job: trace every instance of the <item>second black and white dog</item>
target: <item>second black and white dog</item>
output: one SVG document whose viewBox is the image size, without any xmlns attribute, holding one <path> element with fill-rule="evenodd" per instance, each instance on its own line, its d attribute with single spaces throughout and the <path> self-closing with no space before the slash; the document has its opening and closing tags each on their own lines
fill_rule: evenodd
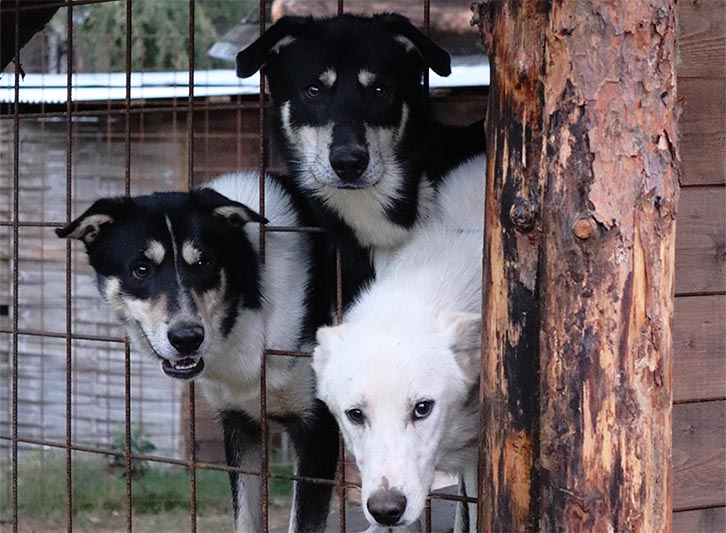
<svg viewBox="0 0 726 533">
<path fill-rule="evenodd" d="M 220 177 L 204 188 L 186 193 L 159 193 L 143 196 L 100 199 L 69 225 L 56 231 L 59 236 L 83 240 L 102 295 L 120 317 L 130 338 L 141 351 L 160 361 L 161 370 L 172 378 L 197 380 L 222 423 L 228 465 L 256 472 L 260 467 L 260 360 L 264 349 L 298 350 L 314 339 L 315 330 L 330 317 L 330 300 L 326 286 L 329 267 L 321 262 L 321 235 L 274 231 L 266 235 L 266 262 L 260 263 L 258 227 L 267 221 L 249 207 L 258 205 L 259 195 L 257 172 Z M 314 381 L 309 359 L 269 356 L 266 366 L 267 399 L 266 406 L 268 418 L 283 425 L 290 435 L 298 456 L 296 474 L 308 477 L 334 479 L 338 451 L 338 428 L 325 405 L 315 398 Z M 332 489 L 329 484 L 296 483 L 290 529 L 296 531 L 320 531 L 325 525 Z M 290 193 L 291 182 L 266 179 L 265 214 L 274 226 L 312 225 L 297 195 Z M 259 477 L 231 473 L 236 532 L 262 531 Z"/>
<path fill-rule="evenodd" d="M 450 55 L 413 26 L 405 17 L 394 14 L 382 14 L 369 17 L 348 14 L 324 19 L 284 16 L 237 56 L 237 74 L 241 77 L 252 76 L 259 68 L 266 75 L 275 110 L 274 131 L 299 186 L 318 213 L 323 225 L 339 237 L 349 258 L 343 275 L 354 278 L 348 288 L 350 297 L 372 275 L 370 259 L 376 264 L 407 241 L 413 229 L 436 208 L 437 189 L 451 169 L 474 157 L 482 157 L 482 176 L 484 172 L 483 154 L 485 145 L 482 121 L 466 127 L 447 126 L 435 121 L 422 81 L 423 72 L 429 68 L 444 77 L 451 72 Z"/>
</svg>

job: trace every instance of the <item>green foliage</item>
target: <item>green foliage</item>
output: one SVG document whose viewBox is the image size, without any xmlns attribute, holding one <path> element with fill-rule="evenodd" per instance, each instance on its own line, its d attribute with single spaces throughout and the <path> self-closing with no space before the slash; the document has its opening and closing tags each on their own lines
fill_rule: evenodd
<svg viewBox="0 0 726 533">
<path fill-rule="evenodd" d="M 132 3 L 132 33 L 131 37 L 132 71 L 173 70 L 181 71 L 189 69 L 188 54 L 189 4 L 186 0 L 137 0 Z M 74 10 L 74 46 L 80 72 L 112 72 L 125 70 L 126 52 L 126 2 L 111 2 L 94 5 L 80 6 Z M 253 9 L 257 2 L 253 0 L 196 0 L 195 5 L 195 48 L 194 53 L 195 69 L 231 68 L 230 64 L 207 56 L 207 52 L 214 43 Z"/>
<path fill-rule="evenodd" d="M 144 432 L 140 425 L 135 425 L 131 430 L 129 447 L 132 455 L 141 455 L 150 454 L 156 450 L 156 447 Z M 120 453 L 125 453 L 126 445 L 125 431 L 121 429 L 115 435 L 111 443 L 111 450 Z M 137 477 L 142 475 L 148 466 L 148 461 L 132 457 L 131 464 L 132 477 Z M 125 476 L 125 458 L 115 455 L 110 458 L 110 467 L 120 470 L 120 475 Z"/>
</svg>

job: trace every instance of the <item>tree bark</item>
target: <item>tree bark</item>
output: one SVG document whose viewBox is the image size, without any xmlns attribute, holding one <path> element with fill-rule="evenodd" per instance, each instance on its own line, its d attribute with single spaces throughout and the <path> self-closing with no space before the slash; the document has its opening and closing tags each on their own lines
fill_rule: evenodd
<svg viewBox="0 0 726 533">
<path fill-rule="evenodd" d="M 550 531 L 670 531 L 671 508 L 671 373 L 675 220 L 679 172 L 676 81 L 675 7 L 673 0 L 632 0 L 626 3 L 584 0 L 546 2 L 506 1 L 481 2 L 474 8 L 494 69 L 487 119 L 489 147 L 485 276 L 482 388 L 482 458 L 479 521 L 481 531 L 545 530 Z"/>
</svg>

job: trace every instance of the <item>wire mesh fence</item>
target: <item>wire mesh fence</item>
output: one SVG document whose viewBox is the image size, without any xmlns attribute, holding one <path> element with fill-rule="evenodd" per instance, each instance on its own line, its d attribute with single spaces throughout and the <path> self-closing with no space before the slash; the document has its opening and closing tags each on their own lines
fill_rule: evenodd
<svg viewBox="0 0 726 533">
<path fill-rule="evenodd" d="M 135 354 L 111 310 L 100 302 L 92 270 L 74 243 L 57 239 L 51 230 L 67 224 L 96 198 L 161 190 L 187 190 L 223 173 L 254 165 L 259 169 L 259 214 L 265 216 L 265 172 L 284 168 L 284 162 L 269 141 L 266 116 L 269 105 L 264 76 L 258 75 L 256 96 L 240 90 L 221 96 L 210 94 L 209 72 L 196 69 L 199 0 L 179 0 L 175 6 L 186 20 L 184 51 L 186 76 L 176 76 L 165 96 L 157 99 L 135 97 L 135 77 L 145 70 L 134 53 L 135 35 L 149 30 L 135 17 L 135 5 L 148 0 L 71 0 L 46 3 L 15 0 L 1 3 L 0 18 L 15 17 L 15 66 L 3 75 L 13 79 L 12 97 L 0 103 L 0 366 L 3 395 L 0 399 L 0 444 L 4 477 L 0 510 L 2 525 L 15 531 L 47 525 L 48 513 L 32 507 L 30 500 L 58 506 L 54 527 L 72 529 L 155 529 L 138 516 L 176 504 L 188 508 L 187 518 L 170 526 L 196 531 L 199 518 L 223 514 L 223 522 L 206 521 L 203 529 L 228 528 L 231 523 L 227 479 L 228 471 L 258 476 L 261 482 L 263 530 L 283 526 L 290 500 L 280 496 L 293 480 L 335 485 L 338 531 L 349 529 L 348 504 L 357 487 L 341 438 L 339 464 L 335 481 L 307 478 L 292 473 L 288 441 L 261 416 L 261 462 L 254 472 L 225 465 L 215 422 L 198 395 L 193 381 L 185 386 L 160 374 L 157 364 Z M 82 59 L 74 50 L 89 39 L 82 23 L 107 4 L 124 6 L 116 38 L 123 44 L 123 68 L 116 74 L 100 74 L 81 82 Z M 49 8 L 59 9 L 53 21 L 21 51 L 21 14 Z M 276 357 L 310 357 L 310 353 L 265 349 L 260 368 L 260 413 L 267 413 L 267 360 Z M 259 230 L 259 251 L 264 263 L 267 234 L 277 232 L 321 232 L 321 228 L 267 226 Z M 37 100 L 23 100 L 20 91 L 22 76 L 37 76 Z M 341 253 L 336 260 L 337 320 L 343 318 Z M 257 3 L 259 34 L 269 26 L 270 1 Z M 428 33 L 431 21 L 430 0 L 422 0 L 420 11 L 424 31 Z M 109 95 L 84 99 L 78 95 L 85 83 L 88 90 L 104 86 Z M 478 101 L 475 117 L 485 107 L 481 90 L 450 108 Z M 431 499 L 459 502 L 461 497 L 436 492 Z M 148 497 L 153 483 L 166 487 L 162 497 Z M 432 531 L 431 503 L 426 505 L 425 531 Z M 92 512 L 76 523 L 83 508 L 97 511 L 95 519 Z M 337 0 L 337 13 L 345 13 L 345 2 Z M 157 468 L 162 472 L 152 479 L 147 473 Z M 213 503 L 210 494 L 221 494 Z"/>
</svg>

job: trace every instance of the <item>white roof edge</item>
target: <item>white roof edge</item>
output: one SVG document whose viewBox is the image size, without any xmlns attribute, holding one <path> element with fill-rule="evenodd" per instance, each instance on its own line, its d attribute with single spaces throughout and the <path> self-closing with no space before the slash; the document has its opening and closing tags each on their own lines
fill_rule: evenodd
<svg viewBox="0 0 726 533">
<path fill-rule="evenodd" d="M 188 98 L 189 71 L 172 72 L 132 72 L 131 77 L 131 99 Z M 72 75 L 72 101 L 83 102 L 121 100 L 126 98 L 126 73 L 84 73 Z M 259 93 L 259 76 L 255 75 L 246 79 L 238 78 L 234 69 L 195 71 L 193 95 L 200 97 L 234 95 L 253 95 Z M 65 103 L 67 99 L 67 74 L 27 74 L 19 80 L 20 103 Z M 485 59 L 482 64 L 453 64 L 451 76 L 442 77 L 430 72 L 430 89 L 462 87 L 488 86 L 490 82 L 489 62 Z M 11 72 L 0 75 L 0 103 L 11 103 L 15 101 L 15 77 Z"/>
</svg>

